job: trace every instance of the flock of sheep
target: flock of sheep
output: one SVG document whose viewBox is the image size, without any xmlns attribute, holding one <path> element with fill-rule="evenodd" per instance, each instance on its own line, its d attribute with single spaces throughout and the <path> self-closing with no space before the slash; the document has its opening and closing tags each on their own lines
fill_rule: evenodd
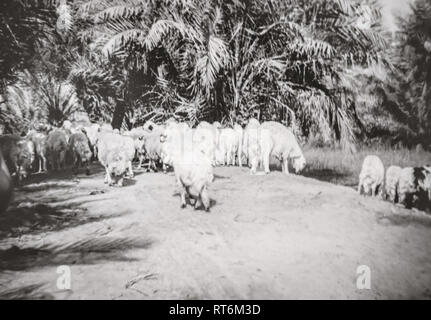
<svg viewBox="0 0 431 320">
<path fill-rule="evenodd" d="M 427 209 L 431 202 L 431 166 L 413 167 L 400 168 L 402 167 L 392 165 L 386 171 L 380 158 L 374 155 L 368 155 L 364 160 L 359 177 L 358 192 L 368 194 L 375 196 L 380 195 L 381 197 L 394 203 L 399 203 L 404 205 L 408 208 L 415 207 L 422 209 Z"/>
<path fill-rule="evenodd" d="M 248 164 L 252 174 L 256 173 L 259 167 L 263 167 L 265 173 L 269 173 L 270 156 L 275 156 L 280 160 L 283 172 L 289 173 L 288 164 L 290 160 L 297 174 L 305 167 L 305 158 L 292 131 L 280 123 L 268 121 L 261 124 L 255 119 L 250 119 L 244 129 L 239 123 L 229 127 L 222 127 L 219 122 L 209 123 L 204 121 L 199 123 L 196 128 L 191 128 L 185 123 L 170 119 L 161 125 L 150 121 L 146 122 L 143 126 L 123 131 L 115 130 L 108 124 L 96 124 L 65 121 L 60 128 L 43 125 L 37 126 L 29 131 L 25 137 L 10 135 L 0 135 L 0 150 L 10 173 L 20 180 L 27 177 L 31 171 L 59 170 L 72 163 L 75 171 L 84 166 L 89 175 L 89 162 L 97 158 L 105 169 L 105 184 L 122 186 L 125 177 L 134 178 L 132 162 L 137 159 L 139 168 L 147 160 L 147 169 L 157 170 L 157 164 L 161 165 L 165 172 L 168 166 L 173 168 L 177 182 L 181 189 L 181 206 L 186 207 L 187 197 L 195 199 L 194 208 L 202 207 L 209 211 L 210 203 L 207 186 L 213 181 L 213 167 L 217 165 L 239 165 Z"/>
<path fill-rule="evenodd" d="M 171 119 L 160 125 L 148 120 L 142 127 L 121 131 L 113 128 L 108 124 L 97 124 L 77 121 L 73 122 L 67 121 L 59 128 L 43 125 L 37 126 L 29 131 L 25 137 L 10 135 L 0 135 L 0 196 L 5 197 L 11 194 L 10 173 L 19 180 L 27 177 L 31 171 L 59 170 L 72 163 L 75 171 L 84 166 L 89 175 L 89 163 L 97 158 L 105 169 L 105 184 L 122 186 L 125 177 L 134 178 L 132 162 L 138 159 L 140 168 L 147 161 L 147 170 L 156 170 L 159 164 L 165 172 L 169 166 L 174 170 L 176 181 L 181 190 L 181 208 L 187 205 L 187 198 L 192 198 L 196 209 L 202 206 L 208 211 L 210 207 L 210 199 L 208 193 L 208 186 L 213 180 L 213 167 L 219 165 L 249 165 L 251 174 L 256 174 L 260 167 L 267 174 L 270 170 L 270 158 L 275 156 L 280 162 L 283 173 L 289 174 L 289 161 L 297 174 L 305 168 L 306 161 L 295 136 L 289 128 L 277 122 L 269 121 L 261 123 L 251 117 L 245 127 L 235 123 L 232 127 L 222 127 L 219 122 L 210 123 L 203 121 L 194 128 L 190 128 L 188 124 Z M 359 178 L 358 192 L 381 196 L 392 201 L 401 203 L 408 207 L 424 202 L 429 203 L 431 199 L 431 167 L 403 168 L 392 166 L 385 171 L 382 161 L 376 156 L 370 155 L 365 158 Z"/>
</svg>

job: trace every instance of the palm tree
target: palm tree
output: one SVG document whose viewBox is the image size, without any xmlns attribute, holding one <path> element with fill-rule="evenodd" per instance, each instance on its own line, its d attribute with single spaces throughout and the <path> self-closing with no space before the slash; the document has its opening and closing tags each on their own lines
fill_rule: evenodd
<svg viewBox="0 0 431 320">
<path fill-rule="evenodd" d="M 419 141 L 428 145 L 431 138 L 431 24 L 431 1 L 427 0 L 417 0 L 411 4 L 411 14 L 404 19 L 399 19 L 400 32 L 397 41 L 394 54 L 394 60 L 398 67 L 394 73 L 394 81 L 386 89 L 386 96 L 393 96 L 392 101 L 396 101 L 394 108 L 400 116 L 398 117 L 400 121 L 408 125 L 411 130 L 416 133 Z"/>
<path fill-rule="evenodd" d="M 42 122 L 57 126 L 61 126 L 63 122 L 73 115 L 76 111 L 81 111 L 81 105 L 77 96 L 75 88 L 72 84 L 66 81 L 60 81 L 48 74 L 36 74 L 28 72 L 24 72 L 17 75 L 19 80 L 12 85 L 7 86 L 4 96 L 3 94 L 4 101 L 0 109 L 0 120 L 6 127 L 7 132 L 19 134 L 26 132 L 36 124 Z"/>
<path fill-rule="evenodd" d="M 17 80 L 16 75 L 21 71 L 32 68 L 34 61 L 36 51 L 42 39 L 53 32 L 52 26 L 56 18 L 55 11 L 55 2 L 48 0 L 37 1 L 35 0 L 22 1 L 16 0 L 0 1 L 0 41 L 2 49 L 0 53 L 0 94 L 3 94 L 7 86 Z"/>
<path fill-rule="evenodd" d="M 215 119 L 229 121 L 245 119 L 254 114 L 263 119 L 276 119 L 298 127 L 306 135 L 314 129 L 347 141 L 353 139 L 357 122 L 355 103 L 356 88 L 346 75 L 346 70 L 357 65 L 368 66 L 385 62 L 383 51 L 387 45 L 379 27 L 380 13 L 372 2 L 337 0 L 315 1 L 300 0 L 242 1 L 197 0 L 157 1 L 92 0 L 78 5 L 77 12 L 81 18 L 86 17 L 94 24 L 81 35 L 90 39 L 93 50 L 108 60 L 113 58 L 122 60 L 129 74 L 143 74 L 143 81 L 139 83 L 142 96 L 165 97 L 161 92 L 169 92 L 168 102 L 180 110 L 187 110 L 187 114 L 194 119 Z M 120 123 L 127 108 L 117 106 L 115 113 Z"/>
</svg>

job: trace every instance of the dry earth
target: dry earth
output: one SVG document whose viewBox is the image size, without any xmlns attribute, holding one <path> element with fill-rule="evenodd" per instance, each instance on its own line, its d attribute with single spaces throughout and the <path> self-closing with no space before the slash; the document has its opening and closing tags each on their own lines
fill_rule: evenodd
<svg viewBox="0 0 431 320">
<path fill-rule="evenodd" d="M 212 207 L 210 212 L 196 211 L 189 207 L 181 210 L 178 191 L 172 174 L 140 172 L 122 188 L 110 188 L 103 183 L 103 171 L 95 164 L 91 176 L 75 176 L 70 172 L 34 176 L 16 191 L 14 203 L 6 214 L 0 217 L 0 298 L 83 299 L 255 299 L 344 299 L 431 298 L 431 217 L 421 212 L 406 210 L 383 201 L 359 196 L 353 189 L 294 175 L 285 176 L 278 171 L 266 176 L 250 176 L 247 169 L 234 167 L 215 168 L 216 178 L 211 187 Z M 358 265 L 368 265 L 371 271 L 371 290 L 359 290 L 356 286 Z M 71 290 L 60 290 L 56 287 L 59 265 L 69 265 L 71 270 Z"/>
</svg>

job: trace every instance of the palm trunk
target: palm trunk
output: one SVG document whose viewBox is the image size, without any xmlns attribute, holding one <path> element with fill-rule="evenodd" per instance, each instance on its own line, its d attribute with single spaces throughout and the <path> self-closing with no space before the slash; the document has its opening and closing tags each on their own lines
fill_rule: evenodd
<svg viewBox="0 0 431 320">
<path fill-rule="evenodd" d="M 120 129 L 124 118 L 126 109 L 124 103 L 125 102 L 119 101 L 116 106 L 114 110 L 112 121 L 111 126 L 112 124 L 113 129 Z"/>
</svg>

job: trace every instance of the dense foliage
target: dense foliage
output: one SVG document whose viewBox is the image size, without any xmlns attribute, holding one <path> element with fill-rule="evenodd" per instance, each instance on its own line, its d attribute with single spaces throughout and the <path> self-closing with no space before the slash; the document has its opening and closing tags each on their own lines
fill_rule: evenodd
<svg viewBox="0 0 431 320">
<path fill-rule="evenodd" d="M 160 121 L 172 116 L 193 124 L 201 120 L 218 120 L 225 123 L 242 122 L 253 116 L 263 120 L 276 120 L 293 127 L 299 136 L 311 138 L 316 136 L 325 141 L 341 141 L 347 146 L 359 137 L 373 136 L 382 131 L 390 132 L 390 126 L 379 117 L 370 120 L 364 116 L 374 112 L 389 113 L 389 118 L 405 129 L 406 136 L 430 136 L 429 92 L 430 14 L 430 0 L 416 0 L 411 16 L 400 23 L 401 31 L 400 41 L 395 46 L 381 28 L 380 8 L 373 0 L 170 0 L 57 0 L 54 7 L 52 3 L 40 1 L 51 14 L 54 9 L 55 19 L 38 20 L 38 26 L 34 26 L 32 41 L 40 45 L 11 47 L 5 58 L 32 57 L 24 60 L 28 66 L 13 60 L 1 66 L 15 71 L 1 73 L 6 84 L 13 84 L 21 90 L 3 90 L 3 97 L 19 94 L 24 86 L 43 112 L 36 113 L 51 123 L 60 123 L 76 110 L 83 109 L 95 120 L 111 121 L 114 127 L 132 127 L 150 119 Z M 48 78 L 52 88 L 73 85 L 80 103 L 75 103 L 75 96 L 61 90 L 36 90 Z M 22 112 L 20 117 L 14 116 L 10 102 L 7 108 L 0 107 L 0 117 L 32 119 L 35 112 Z M 12 128 L 32 121 L 9 121 Z M 15 16 L 6 10 L 2 14 L 10 20 Z M 25 74 L 13 83 L 12 76 Z M 58 97 L 46 100 L 55 92 Z M 28 81 L 29 76 L 40 81 Z M 8 4 L 19 1 L 7 0 Z"/>
<path fill-rule="evenodd" d="M 416 0 L 412 6 L 412 13 L 404 19 L 400 19 L 400 33 L 397 40 L 393 59 L 397 67 L 391 80 L 387 86 L 388 99 L 396 102 L 395 110 L 390 110 L 402 124 L 403 123 L 408 127 L 410 139 L 417 143 L 428 145 L 431 140 L 431 0 Z"/>
</svg>

